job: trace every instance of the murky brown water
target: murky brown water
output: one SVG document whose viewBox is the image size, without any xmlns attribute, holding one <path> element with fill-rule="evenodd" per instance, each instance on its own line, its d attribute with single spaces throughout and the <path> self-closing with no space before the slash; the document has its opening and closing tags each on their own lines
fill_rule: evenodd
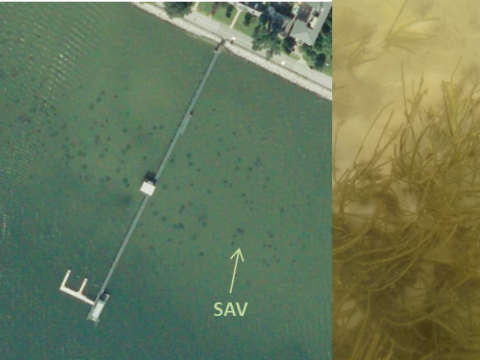
<svg viewBox="0 0 480 360">
<path fill-rule="evenodd" d="M 480 337 L 478 333 L 480 285 L 478 255 L 478 218 L 480 214 L 477 174 L 479 134 L 478 102 L 479 56 L 480 46 L 479 24 L 480 2 L 463 1 L 454 5 L 447 1 L 360 1 L 340 0 L 335 2 L 334 23 L 334 93 L 333 130 L 338 133 L 334 161 L 334 273 L 333 346 L 335 359 L 478 359 Z"/>
<path fill-rule="evenodd" d="M 342 124 L 339 134 L 339 146 L 337 150 L 337 167 L 344 168 L 351 163 L 355 154 L 370 125 L 383 107 L 391 103 L 386 112 L 394 111 L 393 125 L 392 129 L 404 123 L 404 103 L 401 70 L 403 66 L 407 91 L 411 93 L 412 82 L 418 84 L 422 75 L 428 94 L 423 101 L 426 106 L 436 106 L 441 100 L 441 83 L 449 80 L 456 66 L 461 62 L 455 76 L 459 77 L 471 70 L 477 71 L 480 58 L 480 4 L 475 1 L 461 1 L 462 6 L 452 6 L 451 2 L 427 0 L 423 1 L 407 1 L 402 9 L 402 1 L 366 1 L 340 0 L 335 3 L 334 62 L 334 87 L 335 91 L 333 121 L 334 131 Z M 387 118 L 383 117 L 374 129 L 370 147 L 377 144 L 375 140 L 383 129 Z"/>
</svg>

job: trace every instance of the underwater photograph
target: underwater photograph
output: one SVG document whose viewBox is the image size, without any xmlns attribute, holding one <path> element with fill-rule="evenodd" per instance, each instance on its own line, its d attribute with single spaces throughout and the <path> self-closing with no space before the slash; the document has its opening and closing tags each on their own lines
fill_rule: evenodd
<svg viewBox="0 0 480 360">
<path fill-rule="evenodd" d="M 332 332 L 333 358 L 339 360 L 368 359 L 397 360 L 480 359 L 480 56 L 480 2 L 464 0 L 456 3 L 440 0 L 406 1 L 367 1 L 335 0 L 333 50 L 335 61 L 333 67 L 333 199 L 332 218 L 333 268 L 332 289 L 333 293 Z"/>
</svg>

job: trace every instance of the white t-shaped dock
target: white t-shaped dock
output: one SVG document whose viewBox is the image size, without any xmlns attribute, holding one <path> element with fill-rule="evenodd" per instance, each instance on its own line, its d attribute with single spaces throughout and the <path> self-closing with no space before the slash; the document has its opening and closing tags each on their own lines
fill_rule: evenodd
<svg viewBox="0 0 480 360">
<path fill-rule="evenodd" d="M 66 282 L 67 282 L 71 272 L 70 268 L 66 274 L 60 287 L 60 290 L 72 296 L 93 306 L 94 305 L 94 301 L 85 296 L 82 292 L 86 285 L 88 280 L 89 279 L 85 278 L 79 290 L 75 291 L 65 286 Z"/>
</svg>

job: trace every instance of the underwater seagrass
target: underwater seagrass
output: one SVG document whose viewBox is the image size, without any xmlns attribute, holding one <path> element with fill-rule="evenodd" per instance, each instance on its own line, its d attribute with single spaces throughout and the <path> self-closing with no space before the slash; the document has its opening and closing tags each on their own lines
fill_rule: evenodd
<svg viewBox="0 0 480 360">
<path fill-rule="evenodd" d="M 423 104 L 426 92 L 422 79 L 418 85 L 407 86 L 403 83 L 405 123 L 392 134 L 388 130 L 388 125 L 394 114 L 381 111 L 377 119 L 386 118 L 387 123 L 371 156 L 360 161 L 363 143 L 352 166 L 338 176 L 334 171 L 333 203 L 333 359 L 406 359 L 410 360 L 443 359 L 480 359 L 480 83 L 473 73 L 467 73 L 459 80 L 453 76 L 438 89 L 444 100 L 434 109 Z M 339 145 L 335 141 L 334 154 Z"/>
</svg>

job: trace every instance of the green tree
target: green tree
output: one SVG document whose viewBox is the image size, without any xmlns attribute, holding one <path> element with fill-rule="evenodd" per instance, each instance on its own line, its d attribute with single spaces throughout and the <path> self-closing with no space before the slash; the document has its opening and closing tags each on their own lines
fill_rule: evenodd
<svg viewBox="0 0 480 360">
<path fill-rule="evenodd" d="M 282 43 L 280 39 L 277 34 L 271 31 L 264 25 L 259 25 L 256 29 L 255 33 L 253 35 L 252 49 L 256 51 L 261 50 L 265 50 L 267 54 L 267 58 L 270 58 L 274 56 L 279 54 L 281 50 Z"/>
<path fill-rule="evenodd" d="M 325 55 L 330 58 L 332 57 L 332 33 L 331 31 L 327 34 L 322 34 L 322 48 Z"/>
<path fill-rule="evenodd" d="M 326 58 L 325 54 L 318 54 L 315 58 L 314 67 L 315 69 L 320 70 L 324 68 L 327 59 Z"/>
<path fill-rule="evenodd" d="M 244 18 L 243 25 L 248 27 L 250 25 L 253 18 L 253 15 L 249 13 L 246 13 Z"/>
<path fill-rule="evenodd" d="M 281 41 L 275 33 L 275 37 L 270 43 L 268 48 L 266 49 L 267 53 L 267 58 L 269 59 L 273 57 L 275 55 L 279 55 L 281 52 L 281 47 L 282 43 Z"/>
<path fill-rule="evenodd" d="M 226 10 L 226 16 L 227 18 L 231 18 L 232 13 L 234 9 L 234 6 L 230 4 L 230 6 L 229 4 Z"/>
<path fill-rule="evenodd" d="M 259 20 L 260 24 L 266 27 L 268 27 L 268 22 L 269 24 L 270 17 L 267 11 L 263 11 L 259 18 Z"/>
<path fill-rule="evenodd" d="M 304 45 L 301 46 L 300 51 L 302 54 L 303 58 L 309 66 L 317 70 L 322 70 L 324 65 L 325 65 L 326 59 L 326 58 L 325 54 L 316 52 L 313 46 L 308 46 L 304 44 Z"/>
<path fill-rule="evenodd" d="M 181 18 L 191 13 L 191 9 L 194 3 L 192 2 L 165 2 L 164 5 L 165 10 L 167 14 L 170 18 Z"/>
<path fill-rule="evenodd" d="M 282 43 L 282 47 L 285 53 L 290 54 L 294 49 L 296 44 L 295 39 L 292 38 L 292 37 L 288 37 L 284 39 Z"/>
<path fill-rule="evenodd" d="M 325 23 L 322 28 L 321 32 L 317 38 L 314 45 L 312 46 L 303 45 L 300 50 L 304 59 L 309 66 L 317 70 L 322 70 L 326 62 L 330 62 L 332 58 L 332 13 L 330 12 Z"/>
<path fill-rule="evenodd" d="M 326 21 L 322 28 L 320 35 L 315 44 L 317 52 L 322 53 L 329 59 L 333 58 L 332 57 L 332 11 L 330 11 Z"/>
</svg>

